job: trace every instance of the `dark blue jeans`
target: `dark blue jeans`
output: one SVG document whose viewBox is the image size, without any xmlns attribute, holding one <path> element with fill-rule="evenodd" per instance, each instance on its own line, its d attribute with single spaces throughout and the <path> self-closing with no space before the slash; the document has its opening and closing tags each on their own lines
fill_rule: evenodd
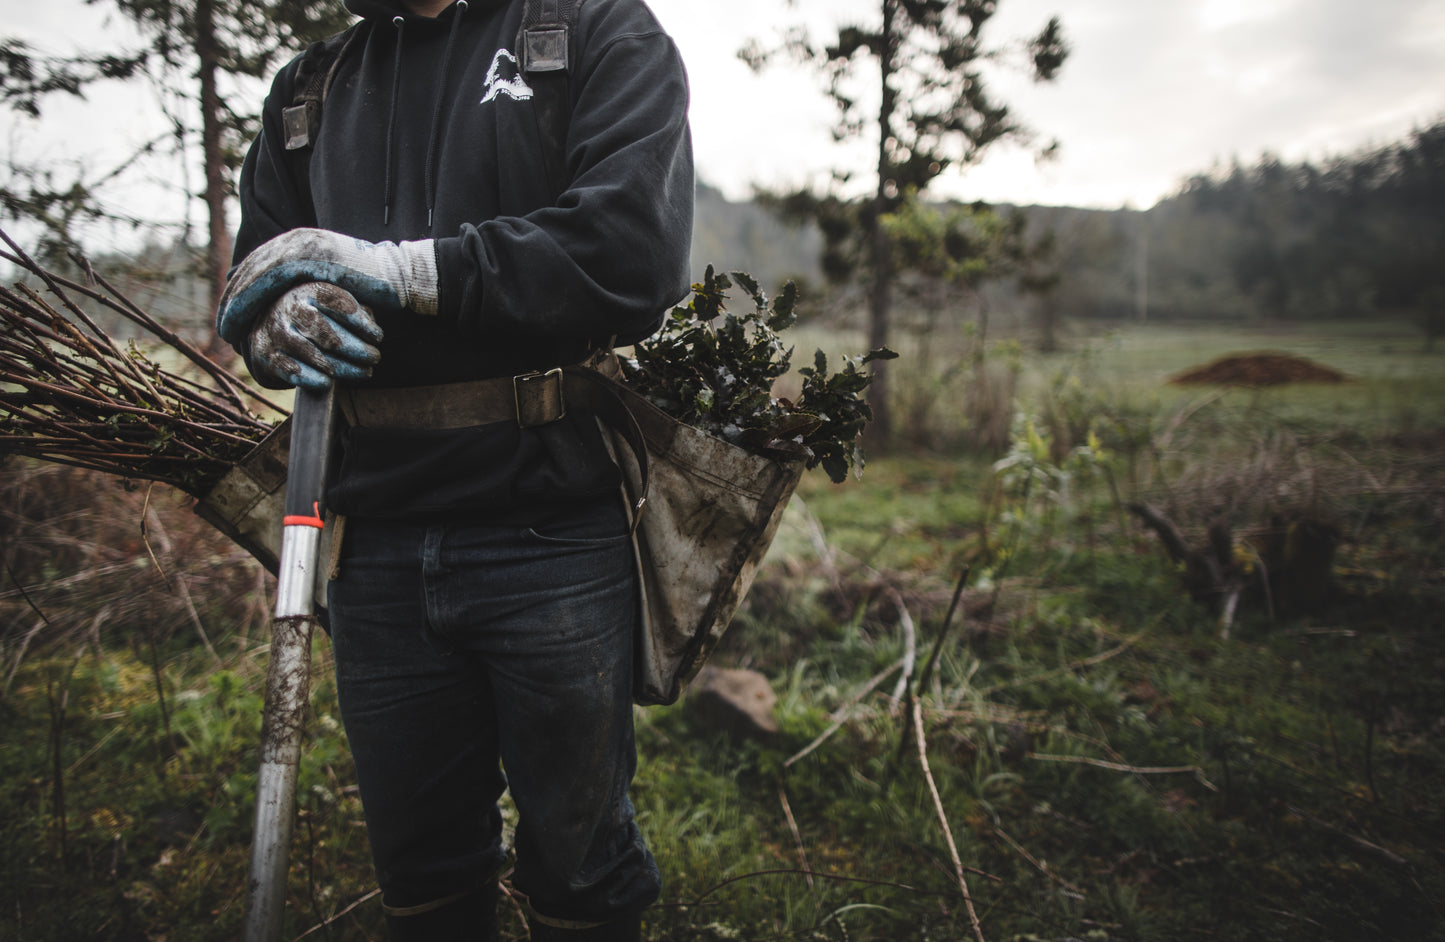
<svg viewBox="0 0 1445 942">
<path fill-rule="evenodd" d="M 513 885 L 528 896 L 535 911 L 552 920 L 603 922 L 648 906 L 659 895 L 660 874 L 637 829 L 628 789 L 636 767 L 631 698 L 636 581 L 623 508 L 616 501 L 576 508 L 532 528 L 347 519 L 338 578 L 329 586 L 329 608 L 342 714 L 355 763 L 378 878 L 388 909 L 415 907 L 471 890 L 496 876 L 505 859 L 497 800 L 508 787 L 519 813 Z"/>
</svg>

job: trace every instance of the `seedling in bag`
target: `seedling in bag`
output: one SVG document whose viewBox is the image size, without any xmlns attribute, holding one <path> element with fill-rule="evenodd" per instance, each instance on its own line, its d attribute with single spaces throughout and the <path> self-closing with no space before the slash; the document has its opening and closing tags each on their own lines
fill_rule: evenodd
<svg viewBox="0 0 1445 942">
<path fill-rule="evenodd" d="M 658 333 L 634 347 L 633 358 L 622 360 L 625 382 L 673 417 L 751 452 L 782 461 L 804 461 L 809 470 L 821 464 L 834 482 L 844 481 L 850 468 L 861 471 L 863 460 L 857 439 L 873 414 L 863 397 L 872 377 L 864 367 L 873 360 L 894 358 L 896 354 L 884 348 L 859 357 L 844 356 L 841 372 L 830 374 L 826 354 L 817 350 L 812 366 L 798 369 L 804 384 L 798 402 L 772 395 L 775 382 L 790 371 L 793 350 L 780 335 L 796 323 L 797 288 L 789 281 L 775 298 L 769 299 L 747 273 L 716 274 L 710 266 L 686 305 L 675 307 Z M 740 315 L 725 305 L 734 282 L 750 295 L 752 309 Z"/>
</svg>

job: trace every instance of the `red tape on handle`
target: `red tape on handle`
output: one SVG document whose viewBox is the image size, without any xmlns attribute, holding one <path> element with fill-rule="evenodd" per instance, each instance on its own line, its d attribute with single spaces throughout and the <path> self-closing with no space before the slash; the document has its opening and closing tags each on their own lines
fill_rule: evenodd
<svg viewBox="0 0 1445 942">
<path fill-rule="evenodd" d="M 324 523 L 319 510 L 319 502 L 313 502 L 313 516 L 295 515 L 288 515 L 283 517 L 283 526 L 301 525 L 310 526 L 320 529 L 324 529 Z"/>
</svg>

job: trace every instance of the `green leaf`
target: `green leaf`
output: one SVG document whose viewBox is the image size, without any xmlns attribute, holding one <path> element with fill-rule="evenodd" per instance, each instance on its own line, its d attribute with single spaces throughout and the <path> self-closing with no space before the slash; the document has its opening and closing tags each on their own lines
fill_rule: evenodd
<svg viewBox="0 0 1445 942">
<path fill-rule="evenodd" d="M 756 306 L 761 307 L 765 306 L 766 302 L 756 280 L 748 273 L 734 270 L 731 274 L 737 285 L 749 294 L 754 301 Z"/>
<path fill-rule="evenodd" d="M 892 350 L 876 350 L 862 357 L 843 356 L 839 373 L 830 374 L 827 355 L 817 349 L 812 365 L 797 369 L 805 382 L 797 403 L 772 396 L 773 382 L 790 371 L 793 347 L 785 342 L 780 333 L 796 324 L 799 294 L 795 283 L 786 283 L 771 304 L 749 273 L 718 274 L 710 265 L 686 304 L 677 306 L 656 335 L 635 345 L 622 370 L 627 382 L 673 417 L 763 456 L 783 461 L 803 461 L 808 469 L 821 464 L 834 481 L 846 480 L 848 469 L 863 467 L 857 439 L 873 414 L 862 397 L 871 381 L 871 373 L 860 367 L 874 359 L 894 359 Z M 728 311 L 728 290 L 735 284 L 747 292 L 753 305 L 743 313 Z"/>
</svg>

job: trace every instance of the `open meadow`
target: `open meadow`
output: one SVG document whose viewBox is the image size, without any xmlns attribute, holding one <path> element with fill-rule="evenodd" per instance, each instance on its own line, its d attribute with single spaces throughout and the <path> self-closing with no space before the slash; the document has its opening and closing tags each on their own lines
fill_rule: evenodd
<svg viewBox="0 0 1445 942">
<path fill-rule="evenodd" d="M 1061 353 L 1034 354 L 1025 335 L 903 337 L 891 369 L 899 445 L 840 486 L 818 471 L 806 475 L 756 585 L 711 663 L 762 672 L 776 694 L 776 734 L 743 738 L 719 728 L 692 702 L 637 709 L 640 768 L 633 797 L 667 883 L 643 928 L 653 942 L 933 940 L 1156 942 L 1187 940 L 1445 940 L 1445 410 L 1445 352 L 1427 353 L 1410 325 L 1381 321 L 1288 327 L 1136 325 L 1065 335 Z M 230 940 L 240 927 L 272 587 L 256 563 L 193 516 L 184 494 L 11 458 L 0 482 L 0 940 Z M 288 938 L 359 940 L 384 937 L 324 639 L 317 641 L 288 907 Z M 1170 378 L 1231 353 L 1285 352 L 1344 373 L 1343 381 L 1260 386 L 1170 385 Z M 859 339 L 801 326 L 795 354 L 861 352 Z M 503 939 L 526 939 L 520 910 L 503 919 Z"/>
</svg>

